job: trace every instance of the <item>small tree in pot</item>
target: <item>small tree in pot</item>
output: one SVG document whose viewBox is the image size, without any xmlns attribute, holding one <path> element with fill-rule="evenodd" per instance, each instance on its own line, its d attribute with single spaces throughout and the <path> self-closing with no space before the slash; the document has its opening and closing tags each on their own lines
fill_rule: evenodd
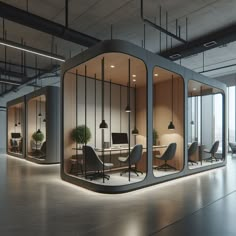
<svg viewBox="0 0 236 236">
<path fill-rule="evenodd" d="M 33 141 L 34 140 L 36 143 L 39 142 L 41 143 L 44 139 L 44 134 L 39 130 L 35 132 L 32 134 Z"/>
<path fill-rule="evenodd" d="M 75 143 L 83 144 L 88 143 L 91 138 L 91 133 L 90 129 L 87 126 L 83 125 L 79 125 L 81 126 L 77 126 L 76 128 L 72 130 L 72 137 L 73 141 L 77 142 Z"/>
</svg>

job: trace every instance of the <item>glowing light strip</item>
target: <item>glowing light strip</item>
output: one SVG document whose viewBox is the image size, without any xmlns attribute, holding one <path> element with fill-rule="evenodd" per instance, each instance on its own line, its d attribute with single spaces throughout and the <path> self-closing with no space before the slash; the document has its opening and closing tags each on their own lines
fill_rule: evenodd
<svg viewBox="0 0 236 236">
<path fill-rule="evenodd" d="M 8 40 L 4 40 L 0 39 L 0 45 L 6 46 L 9 47 L 23 51 L 34 54 L 44 57 L 45 57 L 59 61 L 64 62 L 65 62 L 65 59 L 63 57 L 53 54 L 51 54 L 45 51 L 37 49 L 32 48 L 28 46 L 19 44 Z"/>
</svg>

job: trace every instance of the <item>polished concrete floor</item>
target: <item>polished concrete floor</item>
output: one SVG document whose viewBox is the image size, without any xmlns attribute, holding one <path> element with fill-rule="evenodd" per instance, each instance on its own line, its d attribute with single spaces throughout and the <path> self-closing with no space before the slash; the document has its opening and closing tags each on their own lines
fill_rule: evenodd
<svg viewBox="0 0 236 236">
<path fill-rule="evenodd" d="M 59 165 L 41 166 L 4 155 L 0 155 L 0 235 L 5 236 L 42 236 L 46 235 L 53 236 L 107 235 L 122 236 L 143 236 L 147 235 L 168 236 L 183 236 L 188 235 L 195 236 L 221 236 L 236 235 L 236 157 L 228 156 L 228 165 L 225 167 L 172 181 L 130 193 L 115 195 L 98 194 L 61 181 L 59 175 Z"/>
</svg>

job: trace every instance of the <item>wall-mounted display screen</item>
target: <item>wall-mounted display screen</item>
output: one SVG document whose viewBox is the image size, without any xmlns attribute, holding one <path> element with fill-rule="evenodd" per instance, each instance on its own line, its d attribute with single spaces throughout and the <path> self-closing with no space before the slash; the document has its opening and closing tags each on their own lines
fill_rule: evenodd
<svg viewBox="0 0 236 236">
<path fill-rule="evenodd" d="M 21 133 L 11 133 L 11 138 L 13 139 L 17 139 L 21 138 Z"/>
</svg>

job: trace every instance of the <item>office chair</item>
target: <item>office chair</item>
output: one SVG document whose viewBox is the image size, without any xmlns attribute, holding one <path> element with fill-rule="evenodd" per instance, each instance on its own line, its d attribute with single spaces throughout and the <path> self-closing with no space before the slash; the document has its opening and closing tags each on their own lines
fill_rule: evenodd
<svg viewBox="0 0 236 236">
<path fill-rule="evenodd" d="M 11 151 L 14 152 L 18 152 L 19 148 L 17 141 L 13 139 L 10 139 Z"/>
<path fill-rule="evenodd" d="M 135 167 L 130 167 L 133 165 L 137 164 L 139 160 L 140 160 L 142 156 L 142 152 L 143 146 L 140 144 L 136 144 L 138 145 L 135 145 L 130 154 L 126 157 L 118 157 L 118 159 L 121 163 L 125 163 L 129 165 L 130 163 L 130 165 L 127 169 L 123 170 L 120 174 L 120 176 L 125 173 L 129 171 L 134 173 L 138 176 L 139 176 L 138 173 L 144 174 Z"/>
<path fill-rule="evenodd" d="M 156 155 L 155 157 L 160 160 L 164 160 L 164 164 L 161 165 L 155 168 L 158 170 L 161 169 L 167 170 L 168 169 L 172 169 L 176 170 L 176 168 L 167 164 L 167 161 L 173 159 L 174 156 L 176 151 L 177 144 L 175 143 L 170 143 L 166 150 L 165 151 L 160 157 L 160 155 Z"/>
<path fill-rule="evenodd" d="M 204 158 L 204 160 L 208 161 L 208 160 L 212 162 L 213 162 L 213 160 L 217 161 L 216 157 L 215 156 L 216 153 L 218 149 L 219 145 L 219 141 L 215 141 L 210 150 L 206 149 L 203 150 L 203 152 L 211 154 L 212 155 L 208 158 Z"/>
<path fill-rule="evenodd" d="M 91 171 L 94 173 L 90 173 L 86 174 L 85 178 L 90 178 L 90 180 L 96 179 L 99 178 L 104 178 L 108 180 L 110 179 L 110 176 L 104 173 L 103 172 L 103 166 L 104 164 L 104 169 L 108 169 L 112 167 L 113 167 L 113 163 L 103 163 L 98 156 L 92 147 L 88 145 L 84 145 L 82 149 L 85 160 L 86 171 Z"/>
<path fill-rule="evenodd" d="M 231 149 L 232 153 L 233 154 L 231 155 L 236 154 L 236 143 L 229 142 L 229 145 Z"/>
<path fill-rule="evenodd" d="M 190 147 L 188 149 L 188 162 L 189 162 L 193 165 L 194 164 L 198 164 L 198 162 L 191 160 L 191 156 L 197 151 L 198 146 L 198 142 L 194 142 L 192 143 L 191 143 Z"/>
<path fill-rule="evenodd" d="M 39 151 L 39 158 L 45 158 L 46 156 L 46 141 L 44 141 Z"/>
</svg>

